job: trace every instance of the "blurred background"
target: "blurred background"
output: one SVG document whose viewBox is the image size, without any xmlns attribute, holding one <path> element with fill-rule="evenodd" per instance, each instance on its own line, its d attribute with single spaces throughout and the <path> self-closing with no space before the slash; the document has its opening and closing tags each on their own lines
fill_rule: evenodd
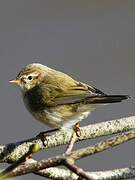
<svg viewBox="0 0 135 180">
<path fill-rule="evenodd" d="M 135 8 L 135 0 L 115 0 L 111 1 L 105 0 L 100 1 L 96 0 L 59 0 L 55 1 L 51 0 L 1 0 L 0 3 L 0 87 L 0 112 L 1 116 L 0 125 L 0 143 L 9 143 L 29 138 L 35 136 L 41 131 L 47 130 L 48 127 L 36 121 L 27 111 L 24 106 L 21 98 L 21 94 L 18 88 L 8 83 L 8 80 L 14 78 L 21 68 L 33 62 L 38 62 L 67 73 L 71 75 L 77 79 L 96 86 L 107 93 L 118 94 L 128 94 L 135 97 Z M 134 165 L 135 160 L 134 151 L 135 147 L 134 140 L 119 146 L 82 160 L 77 163 L 86 170 L 90 171 L 111 169 Z M 135 114 L 134 108 L 135 104 L 133 100 L 111 105 L 98 109 L 88 118 L 82 122 L 82 126 L 97 122 L 105 121 L 126 116 L 131 116 Z M 54 155 L 61 153 L 65 150 L 66 146 L 55 148 L 38 153 L 35 157 L 37 159 L 44 159 Z M 44 178 L 33 175 L 27 175 L 16 179 L 26 180 L 34 179 L 39 180 Z M 95 139 L 76 144 L 75 148 L 82 147 L 95 143 Z"/>
</svg>

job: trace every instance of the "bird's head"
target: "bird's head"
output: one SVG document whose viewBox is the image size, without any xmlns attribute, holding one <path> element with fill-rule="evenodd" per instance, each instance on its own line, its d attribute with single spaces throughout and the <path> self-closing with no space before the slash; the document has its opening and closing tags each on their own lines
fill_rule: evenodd
<svg viewBox="0 0 135 180">
<path fill-rule="evenodd" d="M 19 85 L 20 89 L 21 87 L 22 92 L 25 92 L 30 89 L 34 87 L 42 82 L 45 76 L 45 75 L 50 68 L 48 68 L 48 67 L 41 64 L 35 63 L 27 65 L 24 69 L 22 69 L 14 80 L 10 80 L 9 82 L 14 84 Z"/>
</svg>

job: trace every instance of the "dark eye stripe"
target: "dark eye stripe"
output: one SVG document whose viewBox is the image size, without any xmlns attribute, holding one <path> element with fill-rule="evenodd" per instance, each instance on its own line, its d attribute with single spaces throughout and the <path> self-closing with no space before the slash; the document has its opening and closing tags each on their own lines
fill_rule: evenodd
<svg viewBox="0 0 135 180">
<path fill-rule="evenodd" d="M 26 81 L 22 78 L 20 79 L 22 83 L 26 84 Z"/>
</svg>

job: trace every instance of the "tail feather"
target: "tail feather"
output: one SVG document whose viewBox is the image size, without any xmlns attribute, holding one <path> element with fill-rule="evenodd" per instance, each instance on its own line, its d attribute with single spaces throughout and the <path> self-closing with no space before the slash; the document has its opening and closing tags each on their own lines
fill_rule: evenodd
<svg viewBox="0 0 135 180">
<path fill-rule="evenodd" d="M 113 103 L 122 102 L 120 101 L 125 100 L 131 98 L 130 96 L 126 95 L 103 95 L 99 96 L 95 96 L 91 97 L 86 100 L 88 102 L 86 103 L 96 104 L 100 103 L 98 104 L 103 103 Z"/>
</svg>

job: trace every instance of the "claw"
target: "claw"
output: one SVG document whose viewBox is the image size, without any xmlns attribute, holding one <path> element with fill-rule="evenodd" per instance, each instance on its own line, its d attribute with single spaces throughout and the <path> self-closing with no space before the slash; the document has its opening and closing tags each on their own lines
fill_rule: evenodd
<svg viewBox="0 0 135 180">
<path fill-rule="evenodd" d="M 44 132 L 40 132 L 36 137 L 41 139 L 43 146 L 46 147 L 47 145 L 47 138 L 45 137 L 49 136 Z"/>
<path fill-rule="evenodd" d="M 79 137 L 81 136 L 80 126 L 80 123 L 78 121 L 73 127 L 73 129 L 75 132 L 78 138 Z"/>
<path fill-rule="evenodd" d="M 40 132 L 36 137 L 41 139 L 42 142 L 44 147 L 46 147 L 48 143 L 48 141 L 46 137 L 51 135 L 47 134 L 53 132 L 54 132 L 60 129 L 56 128 L 55 129 L 47 130 L 49 131 Z"/>
</svg>

